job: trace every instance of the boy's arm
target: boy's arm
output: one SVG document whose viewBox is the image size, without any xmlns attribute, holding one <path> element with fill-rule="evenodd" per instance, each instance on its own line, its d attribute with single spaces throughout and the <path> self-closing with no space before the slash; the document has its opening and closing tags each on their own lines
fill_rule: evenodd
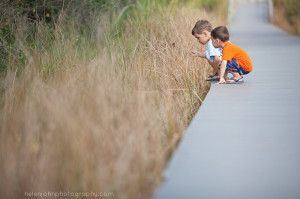
<svg viewBox="0 0 300 199">
<path fill-rule="evenodd" d="M 227 82 L 225 80 L 224 77 L 227 63 L 227 60 L 223 60 L 221 64 L 220 71 L 220 81 L 216 84 L 223 84 Z"/>
<path fill-rule="evenodd" d="M 203 52 L 199 52 L 195 50 L 192 50 L 191 53 L 192 56 L 197 57 L 197 56 L 202 58 L 206 58 L 205 53 Z"/>
</svg>

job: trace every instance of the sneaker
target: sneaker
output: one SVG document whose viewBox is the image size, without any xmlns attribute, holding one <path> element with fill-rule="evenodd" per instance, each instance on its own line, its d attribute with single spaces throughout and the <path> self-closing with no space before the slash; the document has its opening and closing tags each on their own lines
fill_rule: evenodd
<svg viewBox="0 0 300 199">
<path fill-rule="evenodd" d="M 211 75 L 205 80 L 208 81 L 219 81 L 220 80 L 219 75 L 215 74 L 217 75 Z"/>
</svg>

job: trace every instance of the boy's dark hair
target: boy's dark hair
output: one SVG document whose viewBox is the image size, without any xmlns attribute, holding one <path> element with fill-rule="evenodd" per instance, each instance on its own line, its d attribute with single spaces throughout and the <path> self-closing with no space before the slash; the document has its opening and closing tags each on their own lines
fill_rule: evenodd
<svg viewBox="0 0 300 199">
<path fill-rule="evenodd" d="M 223 42 L 228 41 L 230 36 L 229 33 L 228 29 L 224 26 L 221 26 L 214 28 L 211 33 L 211 36 L 215 39 L 219 39 Z"/>
<path fill-rule="evenodd" d="M 195 25 L 193 29 L 192 30 L 192 34 L 193 36 L 196 32 L 198 34 L 202 34 L 203 31 L 206 30 L 210 32 L 212 31 L 212 26 L 208 20 L 198 20 Z"/>
</svg>

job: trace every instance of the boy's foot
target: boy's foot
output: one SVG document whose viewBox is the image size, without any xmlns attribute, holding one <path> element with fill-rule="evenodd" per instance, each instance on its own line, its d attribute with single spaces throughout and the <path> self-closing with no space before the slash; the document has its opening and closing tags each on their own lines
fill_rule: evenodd
<svg viewBox="0 0 300 199">
<path fill-rule="evenodd" d="M 219 75 L 215 74 L 217 75 L 211 75 L 205 80 L 208 81 L 219 81 L 220 80 Z"/>
<path fill-rule="evenodd" d="M 244 82 L 243 77 L 242 77 L 238 79 L 231 78 L 226 81 L 226 84 L 243 84 Z"/>
</svg>

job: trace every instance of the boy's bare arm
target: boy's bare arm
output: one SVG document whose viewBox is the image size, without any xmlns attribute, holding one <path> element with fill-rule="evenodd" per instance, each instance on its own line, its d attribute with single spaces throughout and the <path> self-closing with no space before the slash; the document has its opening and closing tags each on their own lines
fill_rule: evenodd
<svg viewBox="0 0 300 199">
<path fill-rule="evenodd" d="M 227 60 L 223 60 L 221 64 L 220 71 L 220 81 L 216 84 L 223 84 L 227 82 L 225 80 L 224 77 L 227 63 Z"/>
<path fill-rule="evenodd" d="M 199 52 L 195 50 L 191 50 L 191 55 L 195 57 L 207 58 L 206 57 L 204 52 Z"/>
</svg>

